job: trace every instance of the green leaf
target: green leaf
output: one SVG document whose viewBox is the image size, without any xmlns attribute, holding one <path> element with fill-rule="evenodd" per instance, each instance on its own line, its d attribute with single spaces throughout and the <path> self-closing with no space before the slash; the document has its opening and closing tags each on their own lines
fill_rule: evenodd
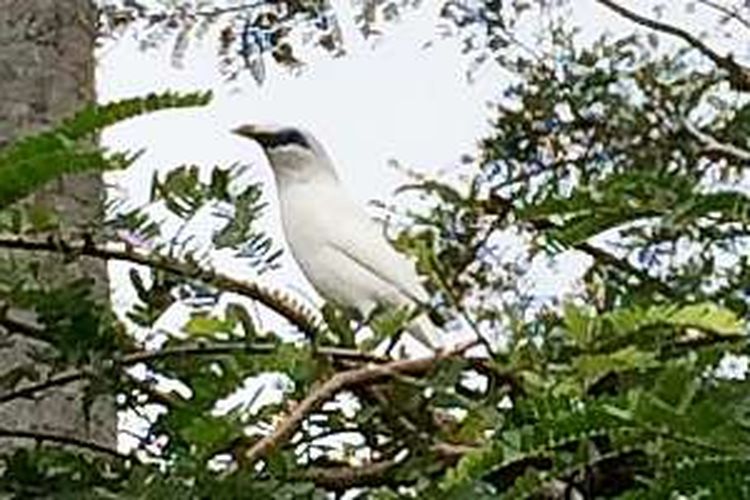
<svg viewBox="0 0 750 500">
<path fill-rule="evenodd" d="M 164 109 L 204 105 L 208 103 L 211 97 L 210 93 L 179 94 L 168 92 L 159 95 L 151 94 L 142 98 L 127 99 L 104 105 L 89 105 L 55 128 L 19 139 L 0 150 L 0 209 L 26 196 L 48 182 L 65 174 L 126 168 L 137 158 L 139 154 L 110 153 L 93 145 L 94 134 L 110 125 L 142 114 Z"/>
<path fill-rule="evenodd" d="M 573 368 L 578 376 L 580 377 L 586 386 L 594 383 L 604 376 L 610 373 L 617 373 L 635 370 L 644 370 L 658 365 L 657 361 L 657 357 L 655 353 L 642 351 L 635 346 L 628 346 L 611 353 L 601 354 L 592 354 L 582 355 L 576 358 L 573 362 Z"/>
<path fill-rule="evenodd" d="M 193 315 L 183 328 L 184 332 L 191 336 L 198 337 L 214 337 L 218 334 L 232 334 L 237 324 L 237 320 L 233 317 L 228 317 L 224 319 L 201 313 Z"/>
</svg>

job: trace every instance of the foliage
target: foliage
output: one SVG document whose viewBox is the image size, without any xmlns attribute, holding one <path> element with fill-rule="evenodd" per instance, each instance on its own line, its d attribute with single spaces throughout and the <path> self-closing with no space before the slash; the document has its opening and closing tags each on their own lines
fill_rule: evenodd
<svg viewBox="0 0 750 500">
<path fill-rule="evenodd" d="M 492 132 L 481 142 L 476 160 L 457 166 L 459 181 L 419 178 L 402 190 L 423 197 L 422 210 L 400 214 L 408 222 L 394 238 L 395 245 L 414 257 L 448 329 L 464 329 L 484 337 L 493 352 L 455 351 L 424 359 L 395 359 L 375 353 L 409 321 L 404 311 L 391 311 L 360 322 L 329 305 L 314 315 L 285 295 L 262 287 L 253 280 L 276 265 L 279 250 L 258 224 L 264 208 L 259 184 L 244 178 L 244 169 L 182 166 L 152 180 L 151 200 L 140 208 L 118 206 L 110 220 L 68 239 L 40 240 L 22 224 L 6 224 L 13 237 L 0 240 L 3 247 L 60 253 L 61 264 L 84 257 L 132 262 L 133 299 L 122 319 L 92 301 L 88 282 L 46 287 L 44 271 L 8 258 L 0 275 L 0 298 L 9 306 L 0 317 L 2 327 L 43 340 L 56 349 L 37 354 L 54 365 L 52 374 L 37 373 L 33 361 L 0 380 L 0 404 L 33 395 L 33 389 L 87 378 L 90 394 L 115 393 L 120 411 L 137 422 L 126 453 L 43 433 L 22 437 L 0 428 L 0 436 L 34 439 L 38 446 L 4 454 L 0 490 L 9 497 L 132 498 L 324 498 L 332 492 L 354 498 L 683 498 L 746 498 L 749 493 L 748 285 L 748 204 L 744 173 L 750 159 L 750 114 L 739 59 L 711 57 L 716 36 L 698 44 L 678 28 L 665 30 L 661 18 L 626 17 L 649 33 L 582 37 L 564 17 L 566 3 L 496 2 L 447 2 L 442 16 L 464 37 L 478 62 L 494 60 L 513 75 L 494 111 Z M 53 131 L 29 138 L 0 151 L 0 159 L 35 157 L 45 178 L 24 173 L 6 199 L 14 200 L 63 172 L 38 153 L 49 149 L 74 156 L 78 143 L 114 120 L 156 108 L 200 103 L 204 97 L 170 97 L 87 111 Z M 533 267 L 572 253 L 586 260 L 576 284 L 550 299 L 534 292 Z M 283 3 L 249 13 L 250 27 L 277 10 L 288 12 L 295 25 L 328 11 L 322 2 Z M 734 28 L 746 26 L 746 8 L 694 2 Z M 215 217 L 206 246 L 195 242 L 188 227 L 207 213 Z M 529 50 L 523 21 L 531 15 L 543 20 L 534 50 Z M 153 14 L 130 1 L 131 9 L 155 29 L 174 14 Z M 39 321 L 31 325 L 10 314 L 15 306 L 37 310 Z M 174 22 L 194 23 L 201 15 L 184 6 Z M 232 256 L 230 273 L 213 264 L 218 252 Z M 306 334 L 296 335 L 266 310 L 273 310 Z M 272 23 L 282 40 L 287 26 L 282 16 Z M 164 229 L 163 218 L 176 223 L 173 233 Z M 665 48 L 665 36 L 679 44 Z"/>
<path fill-rule="evenodd" d="M 345 48 L 337 14 L 329 1 L 321 0 L 262 2 L 166 2 L 99 0 L 102 23 L 102 35 L 118 37 L 133 30 L 139 38 L 141 48 L 146 50 L 166 44 L 171 45 L 172 65 L 182 66 L 186 54 L 194 43 L 210 36 L 217 40 L 221 72 L 229 79 L 236 79 L 242 71 L 247 71 L 258 85 L 264 82 L 269 62 L 291 70 L 302 66 L 306 51 L 311 47 L 335 56 L 344 54 Z M 403 9 L 416 5 L 418 1 L 400 1 L 368 0 L 353 6 L 355 21 L 363 36 L 370 37 L 378 33 L 376 25 L 397 19 Z"/>
<path fill-rule="evenodd" d="M 137 155 L 125 153 L 107 154 L 93 142 L 94 134 L 105 127 L 126 119 L 162 109 L 206 105 L 211 97 L 209 93 L 177 94 L 168 92 L 159 95 L 154 94 L 141 98 L 135 98 L 116 102 L 106 105 L 91 105 L 65 121 L 54 129 L 31 135 L 4 147 L 0 153 L 0 210 L 32 192 L 51 180 L 66 174 L 124 168 L 134 161 Z"/>
</svg>

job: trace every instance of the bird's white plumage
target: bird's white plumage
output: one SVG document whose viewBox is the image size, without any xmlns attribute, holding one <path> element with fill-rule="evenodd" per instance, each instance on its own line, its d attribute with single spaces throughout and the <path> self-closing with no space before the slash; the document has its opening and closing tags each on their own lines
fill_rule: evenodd
<svg viewBox="0 0 750 500">
<path fill-rule="evenodd" d="M 368 315 L 377 304 L 385 304 L 402 307 L 427 302 L 428 298 L 411 263 L 388 243 L 376 223 L 369 218 L 362 208 L 349 199 L 337 183 L 328 182 L 279 185 L 279 193 L 282 221 L 291 251 L 310 281 L 323 296 L 339 304 L 356 308 Z M 319 205 L 326 210 L 310 209 Z"/>
<path fill-rule="evenodd" d="M 350 198 L 339 181 L 332 163 L 320 143 L 309 134 L 294 129 L 248 127 L 239 128 L 237 133 L 259 139 L 272 167 L 277 184 L 281 217 L 285 235 L 293 256 L 312 285 L 323 297 L 341 306 L 356 308 L 367 317 L 377 305 L 396 307 L 416 307 L 429 302 L 428 295 L 422 286 L 413 264 L 390 245 L 378 224 L 370 218 L 366 212 Z M 423 341 L 435 342 L 437 338 L 434 327 L 423 314 L 410 325 L 410 331 Z M 289 130 L 302 134 L 304 144 L 283 144 L 279 138 L 285 133 L 290 137 Z"/>
</svg>

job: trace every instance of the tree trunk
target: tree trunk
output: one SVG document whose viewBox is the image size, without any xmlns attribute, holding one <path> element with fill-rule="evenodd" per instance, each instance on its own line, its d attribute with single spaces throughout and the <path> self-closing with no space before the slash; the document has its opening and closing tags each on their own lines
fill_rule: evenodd
<svg viewBox="0 0 750 500">
<path fill-rule="evenodd" d="M 0 0 L 0 146 L 21 135 L 45 127 L 72 113 L 85 104 L 94 100 L 94 47 L 96 32 L 96 11 L 90 0 Z M 17 400 L 0 405 L 0 427 L 5 429 L 42 432 L 89 440 L 107 446 L 116 446 L 116 415 L 112 398 L 100 398 L 88 409 L 84 404 L 83 385 L 70 385 L 63 388 L 50 390 L 33 399 Z M 39 204 L 57 212 L 62 233 L 74 233 L 86 224 L 96 222 L 102 216 L 103 184 L 100 176 L 72 176 L 56 183 L 25 202 Z M 104 302 L 108 301 L 108 286 L 105 263 L 96 261 L 63 262 L 59 257 L 23 254 L 23 258 L 41 262 L 41 276 L 45 286 L 69 280 L 74 277 L 87 276 L 95 279 L 97 298 Z M 33 349 L 39 349 L 39 343 L 14 332 L 0 330 L 0 378 L 10 370 L 34 362 L 30 356 Z M 25 444 L 22 440 L 3 439 L 0 443 L 0 452 Z M 26 311 L 12 313 L 33 321 L 33 313 Z M 41 367 L 35 365 L 43 378 L 50 368 Z M 20 257 L 6 253 L 0 255 L 0 260 Z"/>
</svg>

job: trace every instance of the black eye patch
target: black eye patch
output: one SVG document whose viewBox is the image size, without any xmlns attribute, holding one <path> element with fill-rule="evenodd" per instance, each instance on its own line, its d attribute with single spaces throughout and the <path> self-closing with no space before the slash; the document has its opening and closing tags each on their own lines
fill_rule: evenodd
<svg viewBox="0 0 750 500">
<path fill-rule="evenodd" d="M 310 148 L 310 145 L 304 135 L 299 131 L 295 129 L 283 129 L 276 133 L 260 134 L 255 138 L 265 147 L 270 148 L 295 144 L 305 148 Z"/>
</svg>

